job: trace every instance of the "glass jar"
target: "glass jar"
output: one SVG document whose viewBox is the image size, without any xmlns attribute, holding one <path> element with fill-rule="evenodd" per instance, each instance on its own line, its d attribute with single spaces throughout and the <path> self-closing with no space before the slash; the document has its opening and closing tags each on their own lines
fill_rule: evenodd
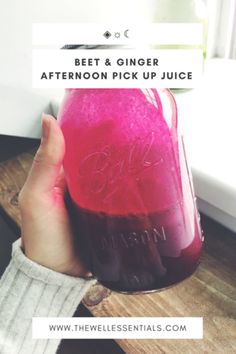
<svg viewBox="0 0 236 354">
<path fill-rule="evenodd" d="M 177 120 L 177 109 L 174 97 L 168 89 L 68 89 L 59 112 L 59 122 L 65 138 L 66 150 L 64 161 L 64 169 L 69 192 L 73 205 L 73 219 L 77 229 L 77 238 L 87 260 L 87 265 L 95 277 L 105 286 L 113 290 L 128 293 L 134 293 L 156 291 L 176 284 L 192 274 L 199 263 L 202 245 L 202 236 L 190 172 L 187 165 L 181 136 L 178 131 Z"/>
</svg>

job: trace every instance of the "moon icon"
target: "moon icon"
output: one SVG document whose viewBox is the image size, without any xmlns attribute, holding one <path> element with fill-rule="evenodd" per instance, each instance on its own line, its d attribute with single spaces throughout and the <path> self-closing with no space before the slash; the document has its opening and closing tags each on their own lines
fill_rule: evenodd
<svg viewBox="0 0 236 354">
<path fill-rule="evenodd" d="M 128 29 L 124 31 L 124 36 L 127 38 L 129 38 L 128 34 L 129 30 L 130 29 Z"/>
</svg>

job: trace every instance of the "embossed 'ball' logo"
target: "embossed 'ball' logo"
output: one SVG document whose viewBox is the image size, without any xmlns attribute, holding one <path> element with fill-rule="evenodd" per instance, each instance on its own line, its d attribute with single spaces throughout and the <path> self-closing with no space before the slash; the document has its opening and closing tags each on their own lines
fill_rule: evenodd
<svg viewBox="0 0 236 354">
<path fill-rule="evenodd" d="M 128 178 L 137 179 L 147 169 L 152 168 L 164 162 L 163 159 L 154 147 L 155 133 L 152 132 L 143 138 L 138 138 L 133 142 L 128 145 L 118 148 L 114 145 L 106 145 L 84 157 L 81 161 L 78 170 L 79 183 L 85 188 L 87 193 L 94 194 L 101 194 L 104 202 L 107 202 L 115 193 L 119 191 L 121 187 L 125 189 Z"/>
</svg>

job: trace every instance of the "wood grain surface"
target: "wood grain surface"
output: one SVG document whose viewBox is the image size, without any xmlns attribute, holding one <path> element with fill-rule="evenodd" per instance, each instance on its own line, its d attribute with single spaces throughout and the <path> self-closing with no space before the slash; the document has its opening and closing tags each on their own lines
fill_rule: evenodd
<svg viewBox="0 0 236 354">
<path fill-rule="evenodd" d="M 134 354 L 142 353 L 149 354 L 159 353 L 175 354 L 223 353 L 230 354 L 236 353 L 236 235 L 209 219 L 202 216 L 202 224 L 205 236 L 205 245 L 201 263 L 195 274 L 187 280 L 170 289 L 157 293 L 142 295 L 124 295 L 113 292 L 101 298 L 97 305 L 85 304 L 92 315 L 97 316 L 135 316 L 139 317 L 172 316 L 199 316 L 204 318 L 204 340 L 115 340 L 126 353 Z M 20 217 L 17 202 L 17 196 L 27 176 L 33 159 L 34 151 L 30 151 L 19 155 L 14 158 L 0 163 L 0 205 L 13 221 L 20 227 Z"/>
</svg>

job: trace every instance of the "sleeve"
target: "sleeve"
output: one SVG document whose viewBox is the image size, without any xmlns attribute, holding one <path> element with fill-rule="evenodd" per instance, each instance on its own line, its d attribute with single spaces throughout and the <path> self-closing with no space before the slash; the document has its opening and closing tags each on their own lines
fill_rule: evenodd
<svg viewBox="0 0 236 354">
<path fill-rule="evenodd" d="M 65 275 L 46 268 L 35 263 L 26 257 L 22 251 L 20 245 L 20 239 L 13 244 L 12 258 L 10 263 L 5 272 L 0 280 L 0 354 L 27 354 L 31 353 L 38 354 L 55 354 L 61 340 L 49 339 L 32 339 L 32 331 L 31 329 L 32 317 L 72 317 L 79 303 L 91 285 L 94 284 L 95 280 L 87 280 Z"/>
</svg>

